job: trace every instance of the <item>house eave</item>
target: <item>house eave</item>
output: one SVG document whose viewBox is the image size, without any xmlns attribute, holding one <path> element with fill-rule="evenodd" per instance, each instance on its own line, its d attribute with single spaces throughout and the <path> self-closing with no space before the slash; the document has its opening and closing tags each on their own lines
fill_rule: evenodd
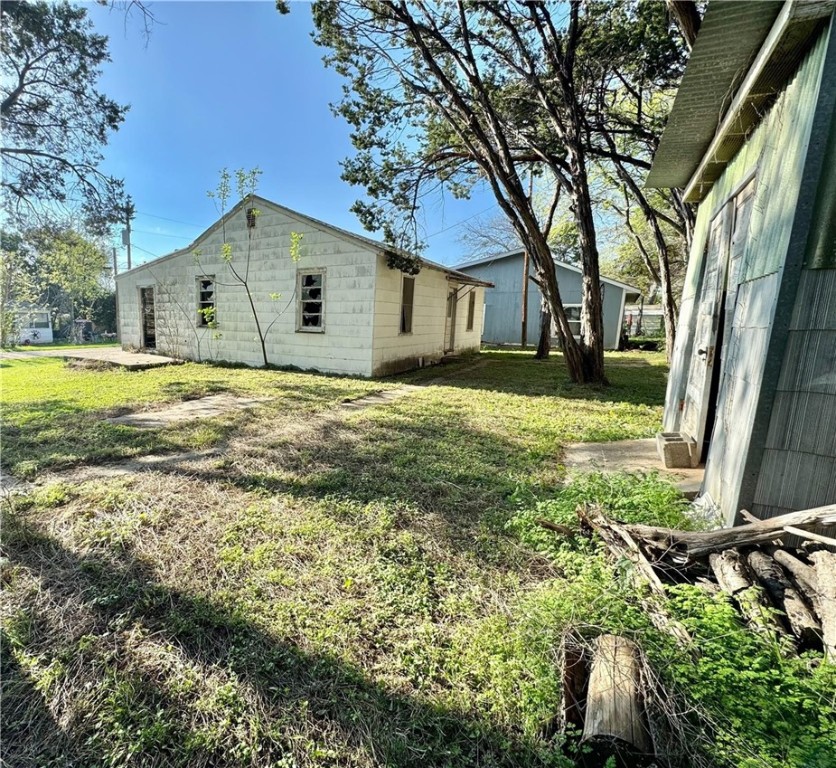
<svg viewBox="0 0 836 768">
<path fill-rule="evenodd" d="M 782 2 L 731 2 L 727 0 L 713 0 L 709 6 L 645 185 L 651 188 L 683 188 L 686 201 L 697 202 L 705 197 L 797 68 L 822 25 L 836 6 L 836 0 L 786 0 Z"/>
</svg>

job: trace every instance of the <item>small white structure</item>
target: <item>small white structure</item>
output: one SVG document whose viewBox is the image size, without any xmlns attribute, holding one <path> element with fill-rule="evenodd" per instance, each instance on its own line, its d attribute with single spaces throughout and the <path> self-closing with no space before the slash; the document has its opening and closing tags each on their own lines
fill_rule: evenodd
<svg viewBox="0 0 836 768">
<path fill-rule="evenodd" d="M 49 308 L 36 307 L 31 308 L 22 308 L 16 311 L 16 321 L 15 326 L 18 330 L 19 344 L 25 345 L 34 344 L 45 344 L 53 342 L 53 333 Z"/>
<path fill-rule="evenodd" d="M 261 343 L 253 315 L 254 306 L 270 365 L 365 376 L 385 375 L 437 362 L 446 355 L 479 350 L 485 289 L 492 284 L 422 259 L 416 276 L 389 265 L 399 255 L 390 247 L 298 213 L 258 196 L 244 200 L 197 238 L 192 245 L 118 275 L 117 283 L 121 345 L 188 359 L 238 362 L 255 366 L 264 365 Z M 232 270 L 246 277 L 249 294 Z"/>
</svg>

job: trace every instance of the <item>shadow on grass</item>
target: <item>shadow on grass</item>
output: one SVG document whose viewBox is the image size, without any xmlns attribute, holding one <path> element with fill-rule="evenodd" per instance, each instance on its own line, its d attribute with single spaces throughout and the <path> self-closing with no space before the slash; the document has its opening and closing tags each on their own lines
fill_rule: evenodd
<svg viewBox="0 0 836 768">
<path fill-rule="evenodd" d="M 93 615 L 94 628 L 55 626 L 28 650 L 41 660 L 75 657 L 89 652 L 92 636 L 103 640 L 108 650 L 101 658 L 76 660 L 83 679 L 56 679 L 55 684 L 65 701 L 74 699 L 68 690 L 78 685 L 82 704 L 100 711 L 75 712 L 70 734 L 58 733 L 43 701 L 12 658 L 8 665 L 13 680 L 4 697 L 4 721 L 10 712 L 14 720 L 4 726 L 3 753 L 10 766 L 97 764 L 141 746 L 135 764 L 196 765 L 244 765 L 355 764 L 397 766 L 538 765 L 555 756 L 506 732 L 498 732 L 487 721 L 392 692 L 365 677 L 360 670 L 323 654 L 312 654 L 272 636 L 245 620 L 234 608 L 174 590 L 160 583 L 150 568 L 126 550 L 102 550 L 79 556 L 12 513 L 4 521 L 4 542 L 10 562 L 33 573 L 59 615 L 74 604 Z M 172 680 L 130 661 L 134 647 L 127 640 L 137 636 L 152 638 L 156 646 L 174 649 L 187 661 L 236 679 L 253 693 L 241 713 L 241 700 L 231 699 L 217 712 L 202 710 L 198 691 L 191 700 L 171 697 Z M 213 742 L 198 737 L 193 729 L 216 717 L 222 725 Z M 21 717 L 34 717 L 44 728 L 27 728 Z M 123 707 L 113 703 L 123 689 L 131 692 Z M 103 679 L 107 683 L 104 700 L 95 692 Z"/>
<path fill-rule="evenodd" d="M 0 742 L 0 764 L 7 766 L 40 766 L 54 764 L 56 760 L 61 760 L 63 765 L 73 765 L 78 758 L 73 740 L 61 729 L 46 704 L 44 698 L 29 675 L 18 662 L 12 650 L 12 643 L 4 630 L 0 635 L 0 695 L 3 705 L 3 724 Z"/>
<path fill-rule="evenodd" d="M 6 405 L 3 410 L 2 437 L 3 450 L 2 464 L 20 479 L 30 479 L 45 469 L 63 469 L 82 464 L 92 464 L 129 459 L 152 454 L 166 454 L 219 444 L 243 424 L 247 411 L 235 412 L 238 417 L 224 420 L 199 420 L 164 429 L 139 429 L 126 425 L 108 423 L 104 417 L 124 413 L 129 409 L 111 409 L 105 413 L 94 412 L 64 400 L 49 400 L 30 405 L 24 404 Z M 202 439 L 205 445 L 194 445 Z M 197 432 L 203 428 L 209 434 Z"/>
<path fill-rule="evenodd" d="M 419 385 L 435 383 L 445 386 L 527 396 L 547 396 L 604 402 L 623 402 L 636 405 L 660 406 L 664 404 L 667 375 L 667 366 L 654 364 L 637 353 L 611 353 L 606 356 L 605 367 L 610 386 L 602 387 L 577 385 L 570 381 L 562 354 L 553 352 L 547 361 L 533 360 L 533 354 L 516 354 L 484 352 L 478 357 L 440 368 L 433 368 L 402 375 L 399 379 Z M 474 367 L 476 360 L 485 360 L 485 365 Z"/>
</svg>

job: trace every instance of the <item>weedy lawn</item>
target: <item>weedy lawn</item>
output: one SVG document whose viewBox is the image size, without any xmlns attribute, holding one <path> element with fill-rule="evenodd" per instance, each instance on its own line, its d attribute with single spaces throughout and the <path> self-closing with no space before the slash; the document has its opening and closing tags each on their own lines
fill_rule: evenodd
<svg viewBox="0 0 836 768">
<path fill-rule="evenodd" d="M 639 353 L 609 356 L 610 388 L 595 391 L 569 385 L 558 357 L 544 364 L 517 353 L 499 353 L 382 382 L 193 364 L 138 372 L 70 370 L 53 359 L 2 362 L 3 466 L 29 479 L 53 479 L 3 502 L 3 759 L 15 766 L 367 766 L 568 765 L 552 724 L 560 693 L 554 667 L 561 633 L 567 626 L 651 631 L 612 567 L 593 543 L 559 547 L 532 522 L 535 516 L 567 519 L 580 496 L 620 504 L 620 515 L 683 524 L 682 505 L 670 487 L 655 478 L 592 478 L 565 489 L 560 447 L 570 441 L 648 437 L 658 428 L 664 388 L 664 357 Z M 144 431 L 102 422 L 102 417 L 219 392 L 264 396 L 264 405 L 200 422 Z M 107 460 L 195 451 L 207 453 L 114 478 L 97 479 L 90 469 Z M 351 411 L 340 403 L 405 383 L 423 385 L 392 403 Z M 659 639 L 657 658 L 671 650 Z"/>
</svg>

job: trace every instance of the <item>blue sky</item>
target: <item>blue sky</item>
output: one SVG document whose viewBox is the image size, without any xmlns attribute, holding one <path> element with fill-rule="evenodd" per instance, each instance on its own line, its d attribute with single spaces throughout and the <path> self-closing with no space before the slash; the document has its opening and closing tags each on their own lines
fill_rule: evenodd
<svg viewBox="0 0 836 768">
<path fill-rule="evenodd" d="M 125 180 L 138 212 L 133 224 L 133 263 L 137 264 L 186 245 L 218 218 L 206 191 L 216 186 L 220 168 L 262 168 L 259 193 L 281 204 L 352 231 L 364 232 L 349 207 L 363 192 L 340 180 L 340 161 L 352 152 L 347 123 L 331 114 L 328 104 L 340 98 L 342 79 L 322 63 L 323 50 L 313 44 L 310 6 L 303 2 L 293 3 L 290 15 L 278 15 L 271 0 L 255 2 L 157 2 L 150 5 L 157 21 L 146 44 L 138 16 L 126 20 L 124 12 L 90 4 L 86 6 L 98 32 L 109 35 L 112 62 L 105 67 L 100 85 L 105 95 L 132 106 L 124 123 L 105 149 L 104 170 Z M 490 192 L 481 191 L 467 202 L 448 197 L 436 200 L 424 210 L 428 240 L 427 258 L 450 265 L 462 261 L 469 255 L 458 239 L 461 221 L 497 208 Z M 120 270 L 125 266 L 126 252 L 119 247 Z"/>
</svg>

